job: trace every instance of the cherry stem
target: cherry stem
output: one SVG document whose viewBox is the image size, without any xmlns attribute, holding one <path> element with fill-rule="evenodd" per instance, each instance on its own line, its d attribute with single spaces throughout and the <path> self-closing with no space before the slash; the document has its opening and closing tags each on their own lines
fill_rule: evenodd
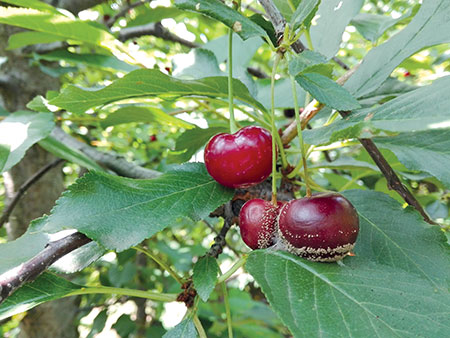
<svg viewBox="0 0 450 338">
<path fill-rule="evenodd" d="M 271 130 L 272 138 L 272 202 L 274 206 L 277 206 L 277 198 L 276 175 L 277 171 L 276 168 L 277 157 L 276 144 L 277 132 L 275 124 L 275 115 L 274 94 L 275 78 L 277 67 L 283 54 L 277 53 L 274 62 L 271 75 L 271 122 L 272 132 Z"/>
<path fill-rule="evenodd" d="M 295 80 L 291 74 L 290 78 L 291 80 L 292 92 L 294 103 L 295 116 L 297 127 L 297 131 L 299 139 L 299 144 L 301 152 L 301 157 L 302 163 L 304 170 L 304 176 L 306 187 L 306 196 L 309 197 L 311 196 L 311 189 L 309 183 L 309 179 L 307 169 L 306 155 L 306 151 L 302 133 L 302 128 L 299 113 L 298 99 L 297 96 Z"/>
<path fill-rule="evenodd" d="M 231 311 L 229 302 L 228 293 L 226 282 L 222 282 L 224 283 L 221 283 L 222 287 L 223 299 L 225 307 L 226 314 L 226 318 L 228 331 L 228 336 L 229 338 L 233 338 L 232 324 L 231 317 Z"/>
<path fill-rule="evenodd" d="M 229 103 L 230 125 L 230 131 L 231 133 L 235 133 L 238 129 L 236 123 L 234 112 L 233 100 L 233 80 L 232 57 L 232 48 L 233 34 L 233 30 L 229 28 L 228 41 L 228 95 Z"/>
</svg>

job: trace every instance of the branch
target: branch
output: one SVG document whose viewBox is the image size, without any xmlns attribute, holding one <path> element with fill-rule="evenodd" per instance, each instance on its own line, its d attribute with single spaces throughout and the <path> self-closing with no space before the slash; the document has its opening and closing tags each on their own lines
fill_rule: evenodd
<svg viewBox="0 0 450 338">
<path fill-rule="evenodd" d="M 68 236 L 53 242 L 49 242 L 46 246 L 44 250 L 28 261 L 13 269 L 6 272 L 2 275 L 0 275 L 0 304 L 16 290 L 26 283 L 34 280 L 47 269 L 52 264 L 65 255 L 82 246 L 90 242 L 91 240 L 83 234 L 77 232 Z"/>
<path fill-rule="evenodd" d="M 121 176 L 140 179 L 145 179 L 154 178 L 160 175 L 161 173 L 157 171 L 141 167 L 126 160 L 119 155 L 109 151 L 108 153 L 99 151 L 67 134 L 63 130 L 57 127 L 52 131 L 51 136 L 68 147 L 81 152 L 100 164 L 112 170 Z"/>
<path fill-rule="evenodd" d="M 131 9 L 138 7 L 147 3 L 151 2 L 151 0 L 139 0 L 135 2 L 123 7 L 123 8 L 105 23 L 105 25 L 109 28 L 111 28 L 118 19 L 125 16 Z"/>
<path fill-rule="evenodd" d="M 226 244 L 225 238 L 227 233 L 230 229 L 233 224 L 234 212 L 233 214 L 232 202 L 229 202 L 224 205 L 224 224 L 218 235 L 214 239 L 214 243 L 207 254 L 212 257 L 217 258 L 222 253 L 224 248 Z"/>
<path fill-rule="evenodd" d="M 176 42 L 190 48 L 195 48 L 200 46 L 193 42 L 184 39 L 176 35 L 171 33 L 170 31 L 163 27 L 161 23 L 157 22 L 139 26 L 120 29 L 122 30 L 119 33 L 118 39 L 122 42 L 133 38 L 142 36 L 149 35 L 161 38 L 170 41 Z"/>
<path fill-rule="evenodd" d="M 53 168 L 57 166 L 65 160 L 58 159 L 46 165 L 39 170 L 20 186 L 8 205 L 4 210 L 0 219 L 0 229 L 8 220 L 10 215 L 14 209 L 16 205 L 25 192 L 44 175 Z"/>
</svg>

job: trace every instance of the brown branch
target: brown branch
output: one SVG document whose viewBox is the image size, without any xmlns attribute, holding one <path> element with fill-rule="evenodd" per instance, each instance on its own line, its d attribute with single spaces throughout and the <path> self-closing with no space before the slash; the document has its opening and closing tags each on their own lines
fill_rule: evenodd
<svg viewBox="0 0 450 338">
<path fill-rule="evenodd" d="M 2 215 L 0 218 L 0 228 L 8 221 L 9 217 L 22 196 L 27 190 L 43 176 L 49 171 L 53 168 L 57 166 L 65 160 L 58 159 L 46 165 L 39 170 L 20 186 L 8 205 L 3 211 Z"/>
<path fill-rule="evenodd" d="M 214 239 L 214 243 L 211 247 L 207 254 L 212 257 L 217 258 L 223 251 L 224 246 L 225 248 L 226 242 L 225 237 L 228 232 L 233 224 L 233 218 L 235 217 L 232 206 L 232 202 L 229 202 L 224 205 L 223 215 L 224 219 L 224 224 L 218 235 Z"/>
<path fill-rule="evenodd" d="M 44 250 L 31 259 L 17 267 L 0 275 L 0 304 L 16 290 L 26 283 L 34 280 L 47 269 L 52 264 L 62 257 L 76 249 L 90 242 L 91 240 L 83 234 L 77 232 L 61 239 L 48 243 L 44 249 Z"/>
<path fill-rule="evenodd" d="M 145 4 L 151 2 L 151 0 L 139 0 L 135 2 L 123 7 L 123 8 L 105 23 L 105 25 L 109 28 L 111 28 L 118 19 L 125 16 L 130 10 Z"/>
<path fill-rule="evenodd" d="M 164 27 L 163 28 L 162 24 L 159 22 L 139 26 L 120 29 L 122 30 L 119 33 L 118 39 L 123 42 L 130 39 L 142 36 L 147 35 L 158 37 L 166 40 L 179 43 L 185 46 L 191 48 L 195 48 L 200 46 L 193 42 L 184 39 L 172 33 Z"/>
</svg>

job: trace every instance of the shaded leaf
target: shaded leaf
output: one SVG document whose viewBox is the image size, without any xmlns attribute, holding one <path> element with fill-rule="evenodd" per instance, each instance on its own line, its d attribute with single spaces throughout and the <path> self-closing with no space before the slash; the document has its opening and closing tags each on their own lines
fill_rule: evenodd
<svg viewBox="0 0 450 338">
<path fill-rule="evenodd" d="M 3 150 L 0 154 L 0 162 L 4 162 L 3 171 L 9 170 L 13 166 L 21 160 L 27 150 L 34 144 L 49 135 L 54 126 L 53 118 L 53 114 L 47 113 L 35 113 L 27 111 L 19 111 L 8 116 L 0 122 L 0 145 L 2 145 Z M 9 148 L 9 152 L 5 151 Z"/>
<path fill-rule="evenodd" d="M 220 270 L 216 259 L 208 255 L 200 258 L 199 259 L 194 266 L 193 271 L 193 280 L 194 286 L 200 298 L 205 302 L 207 301 L 212 291 L 214 290 Z"/>
<path fill-rule="evenodd" d="M 290 22 L 291 27 L 294 27 L 294 29 L 300 26 L 303 22 L 310 14 L 316 7 L 320 1 L 321 0 L 302 0 L 291 17 Z"/>
<path fill-rule="evenodd" d="M 132 105 L 120 108 L 107 116 L 101 123 L 103 128 L 121 124 L 134 122 L 149 123 L 174 126 L 189 129 L 193 128 L 193 125 L 178 118 L 169 115 L 160 109 L 155 107 L 139 106 Z"/>
<path fill-rule="evenodd" d="M 206 144 L 211 137 L 217 134 L 230 131 L 228 127 L 217 126 L 219 127 L 212 127 L 204 129 L 197 127 L 186 131 L 178 137 L 174 151 L 176 153 L 171 153 L 169 156 L 169 162 L 175 163 L 175 162 L 179 163 L 186 162 L 198 151 Z"/>
<path fill-rule="evenodd" d="M 179 337 L 188 338 L 194 338 L 198 337 L 198 335 L 193 322 L 191 318 L 186 318 L 172 329 L 170 330 L 165 334 L 164 334 L 163 338 L 181 338 Z"/>
<path fill-rule="evenodd" d="M 0 306 L 0 320 L 10 317 L 16 314 L 24 312 L 42 303 L 61 298 L 73 292 L 82 288 L 82 286 L 72 283 L 62 278 L 47 272 L 38 277 L 33 283 L 27 283 L 5 300 Z"/>
<path fill-rule="evenodd" d="M 289 63 L 289 72 L 293 77 L 313 66 L 326 63 L 327 61 L 326 57 L 314 51 L 307 50 L 295 56 Z"/>
<path fill-rule="evenodd" d="M 48 43 L 50 43 L 63 40 L 63 38 L 54 34 L 48 33 L 29 31 L 31 32 L 22 32 L 11 35 L 8 40 L 8 50 L 23 47 L 29 45 Z"/>
<path fill-rule="evenodd" d="M 59 13 L 57 9 L 54 7 L 42 1 L 36 0 L 4 0 L 6 1 L 1 1 L 3 2 L 22 7 L 32 8 L 37 10 L 44 11 L 52 13 Z"/>
<path fill-rule="evenodd" d="M 194 220 L 202 219 L 233 196 L 233 190 L 225 188 L 213 180 L 208 174 L 203 164 L 191 163 L 179 167 L 155 179 L 145 180 L 137 180 L 114 176 L 99 172 L 90 172 L 70 186 L 57 203 L 41 230 L 47 232 L 55 232 L 65 229 L 76 229 L 108 249 L 122 251 L 136 244 L 169 226 L 174 224 L 177 219 L 184 217 L 188 217 Z"/>
<path fill-rule="evenodd" d="M 187 10 L 195 11 L 215 19 L 223 23 L 232 29 L 244 40 L 254 36 L 267 36 L 265 30 L 263 29 L 254 22 L 221 2 L 216 0 L 176 0 L 175 5 L 179 8 Z"/>
<path fill-rule="evenodd" d="M 195 48 L 187 54 L 177 54 L 172 59 L 173 68 L 172 75 L 177 78 L 196 79 L 212 76 L 225 76 L 226 74 L 221 71 L 214 53 L 209 50 L 200 48 Z"/>
<path fill-rule="evenodd" d="M 399 64 L 405 59 L 423 48 L 443 43 L 450 42 L 450 2 L 446 0 L 437 0 L 435 1 L 425 1 L 408 26 L 381 45 L 371 50 L 365 57 L 362 63 L 353 75 L 344 85 L 355 97 L 360 97 L 366 95 L 375 90 L 379 87 Z"/>
<path fill-rule="evenodd" d="M 276 80 L 275 83 L 274 98 L 274 102 L 275 108 L 290 108 L 294 107 L 291 81 L 285 77 L 284 79 Z M 257 99 L 269 110 L 271 106 L 270 83 L 270 79 L 264 79 L 256 81 L 257 89 Z M 296 87 L 298 102 L 303 103 L 305 100 L 305 92 L 296 82 Z"/>
<path fill-rule="evenodd" d="M 143 69 L 134 71 L 115 81 L 111 85 L 99 90 L 84 90 L 74 86 L 70 86 L 63 90 L 60 95 L 50 101 L 50 103 L 75 113 L 82 113 L 91 108 L 126 99 L 154 96 L 173 99 L 184 96 L 195 96 L 228 98 L 228 86 L 226 77 L 210 77 L 199 80 L 182 80 L 174 78 L 164 74 L 158 70 Z M 265 111 L 265 108 L 250 95 L 246 87 L 239 80 L 233 80 L 233 85 L 235 89 L 235 98 Z"/>
<path fill-rule="evenodd" d="M 450 172 L 448 168 L 450 168 L 450 128 L 443 130 L 430 130 L 413 133 L 404 133 L 391 137 L 379 137 L 374 139 L 378 147 L 390 149 L 408 169 L 427 172 L 441 181 L 446 187 L 450 188 Z"/>
<path fill-rule="evenodd" d="M 304 90 L 308 91 L 317 101 L 337 110 L 351 110 L 360 107 L 359 103 L 342 87 L 332 80 L 318 73 L 304 73 L 306 74 L 301 74 L 295 77 L 296 80 Z"/>
</svg>

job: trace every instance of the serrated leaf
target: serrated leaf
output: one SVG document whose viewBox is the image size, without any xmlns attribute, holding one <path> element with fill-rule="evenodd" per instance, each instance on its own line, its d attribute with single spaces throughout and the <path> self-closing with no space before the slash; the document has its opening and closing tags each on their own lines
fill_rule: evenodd
<svg viewBox="0 0 450 338">
<path fill-rule="evenodd" d="M 335 0 L 323 0 L 320 4 L 310 29 L 310 33 L 313 44 L 314 50 L 324 55 L 329 59 L 336 55 L 340 47 L 342 36 L 351 19 L 359 12 L 364 2 L 363 0 L 353 0 L 349 1 Z M 332 27 L 330 30 L 330 23 Z"/>
<path fill-rule="evenodd" d="M 379 148 L 385 148 L 391 150 L 408 169 L 427 172 L 441 181 L 446 187 L 450 188 L 450 171 L 447 169 L 450 168 L 450 129 L 443 130 L 430 130 L 412 133 L 404 133 L 391 137 L 383 137 L 373 138 Z"/>
<path fill-rule="evenodd" d="M 433 46 L 438 44 L 450 42 L 450 2 L 446 0 L 438 0 L 434 1 L 423 1 L 421 7 L 408 26 L 381 45 L 371 50 L 365 57 L 362 63 L 353 75 L 344 85 L 354 96 L 358 98 L 371 92 L 377 89 L 400 63 L 409 56 L 426 47 Z"/>
<path fill-rule="evenodd" d="M 80 54 L 72 53 L 66 50 L 58 50 L 45 54 L 35 55 L 36 59 L 51 61 L 64 61 L 77 64 L 82 64 L 94 67 L 106 69 L 111 70 L 123 71 L 128 72 L 138 69 L 138 67 L 129 64 L 120 60 L 115 57 L 107 55 L 99 54 L 92 54 L 82 53 Z"/>
<path fill-rule="evenodd" d="M 194 266 L 193 271 L 193 280 L 194 286 L 200 298 L 205 302 L 207 301 L 211 293 L 215 287 L 220 269 L 217 263 L 216 259 L 208 255 L 200 258 L 199 259 Z"/>
<path fill-rule="evenodd" d="M 384 103 L 402 94 L 409 92 L 418 88 L 419 87 L 398 80 L 395 78 L 389 77 L 378 89 L 371 93 L 358 99 L 358 102 L 364 107 L 371 107 L 377 104 Z"/>
<path fill-rule="evenodd" d="M 295 56 L 289 63 L 289 71 L 290 75 L 295 76 L 313 66 L 316 65 L 327 63 L 326 57 L 317 52 L 306 50 L 305 51 Z"/>
<path fill-rule="evenodd" d="M 300 26 L 303 22 L 310 14 L 316 7 L 320 1 L 321 0 L 302 0 L 296 9 L 292 16 L 290 20 L 290 25 L 295 29 Z"/>
<path fill-rule="evenodd" d="M 37 142 L 49 135 L 54 126 L 53 118 L 53 114 L 47 113 L 35 113 L 27 111 L 19 111 L 8 116 L 0 122 L 0 143 L 3 147 L 2 156 L 0 162 L 4 162 L 3 171 L 7 171 L 13 166 L 21 160 L 28 148 Z M 9 149 L 8 154 L 4 149 Z"/>
<path fill-rule="evenodd" d="M 228 98 L 228 86 L 227 77 L 210 77 L 199 80 L 182 80 L 174 78 L 164 74 L 158 70 L 143 69 L 134 71 L 115 81 L 111 85 L 99 90 L 84 90 L 74 86 L 70 86 L 63 90 L 60 95 L 50 101 L 50 103 L 75 113 L 82 113 L 91 108 L 126 99 L 154 96 L 173 99 L 178 97 L 189 96 L 194 96 Z M 239 81 L 234 79 L 233 84 L 235 91 L 235 98 L 260 109 L 265 111 L 265 108 L 249 94 L 248 89 Z"/>
<path fill-rule="evenodd" d="M 22 32 L 11 35 L 8 40 L 8 50 L 23 47 L 29 45 L 39 44 L 44 43 L 50 43 L 58 41 L 65 40 L 63 38 L 54 34 L 39 32 L 29 31 L 31 32 Z"/>
<path fill-rule="evenodd" d="M 382 105 L 375 108 L 367 108 L 352 112 L 350 116 L 345 119 L 339 120 L 328 126 L 311 130 L 305 131 L 305 141 L 311 144 L 322 144 L 342 139 L 360 137 L 371 137 L 380 131 L 399 132 L 422 131 L 432 129 L 448 128 L 450 117 L 450 96 L 447 95 L 450 84 L 450 75 L 436 80 L 431 84 L 406 93 L 393 99 Z"/>
<path fill-rule="evenodd" d="M 342 169 L 347 170 L 362 169 L 367 169 L 379 172 L 378 166 L 366 162 L 357 160 L 352 157 L 341 157 L 331 162 L 324 162 L 317 164 L 312 165 L 307 167 L 314 168 L 319 168 Z"/>
<path fill-rule="evenodd" d="M 217 134 L 230 131 L 228 127 L 217 126 L 219 127 L 212 127 L 204 129 L 197 127 L 186 131 L 178 137 L 174 151 L 178 153 L 170 154 L 168 160 L 172 163 L 179 163 L 186 162 L 202 147 L 206 144 L 211 137 Z"/>
<path fill-rule="evenodd" d="M 301 74 L 295 77 L 296 80 L 303 89 L 311 93 L 312 96 L 318 101 L 336 110 L 352 110 L 360 107 L 359 103 L 342 87 L 332 80 L 318 73 L 304 73 L 306 74 Z"/>
<path fill-rule="evenodd" d="M 276 82 L 275 80 L 274 101 L 275 108 L 290 108 L 294 107 L 294 104 L 292 92 L 292 85 L 290 80 L 286 78 L 278 80 Z M 256 81 L 257 89 L 257 98 L 269 111 L 271 106 L 271 100 L 270 89 L 271 91 L 270 79 L 264 79 Z M 298 102 L 305 102 L 305 92 L 296 82 L 296 86 L 297 96 Z"/>
<path fill-rule="evenodd" d="M 101 123 L 102 127 L 104 128 L 121 124 L 135 122 L 150 123 L 173 126 L 190 129 L 195 127 L 193 125 L 178 118 L 169 115 L 160 109 L 155 107 L 139 106 L 135 106 L 133 105 L 120 108 L 107 116 Z"/>
<path fill-rule="evenodd" d="M 437 226 L 431 226 L 423 221 L 415 210 L 406 209 L 384 194 L 371 191 L 352 190 L 343 193 L 357 209 L 360 219 L 360 232 L 355 248 L 355 257 L 345 258 L 342 265 L 310 262 L 281 251 L 259 250 L 252 252 L 246 264 L 247 269 L 261 286 L 273 308 L 296 337 L 327 336 L 421 336 L 438 337 L 450 329 L 450 319 L 447 314 L 450 308 L 450 297 L 447 289 L 450 272 L 449 247 L 443 234 Z"/>
<path fill-rule="evenodd" d="M 310 262 L 281 251 L 257 250 L 250 254 L 246 267 L 261 287 L 272 307 L 295 337 L 317 337 L 321 336 L 338 337 L 415 337 L 419 335 L 430 337 L 445 336 L 450 327 L 448 315 L 450 299 L 447 292 L 437 291 L 425 280 L 417 276 L 382 265 L 378 265 L 364 259 L 357 258 L 345 259 L 345 266 Z"/>
<path fill-rule="evenodd" d="M 251 37 L 258 36 L 267 36 L 265 30 L 249 19 L 221 2 L 216 0 L 178 0 L 174 3 L 180 9 L 195 11 L 215 19 L 223 23 L 232 29 L 243 39 L 245 40 Z"/>
<path fill-rule="evenodd" d="M 403 15 L 395 19 L 389 16 L 385 15 L 374 14 L 366 13 L 360 13 L 353 18 L 351 22 L 362 36 L 369 41 L 374 42 L 388 29 L 404 19 L 408 17 L 412 14 L 412 10 L 410 9 Z"/>
<path fill-rule="evenodd" d="M 5 300 L 0 306 L 0 320 L 10 317 L 16 314 L 24 312 L 42 303 L 61 298 L 73 292 L 82 288 L 82 286 L 72 283 L 62 278 L 47 272 L 45 272 L 32 283 L 27 283 Z"/>
<path fill-rule="evenodd" d="M 99 172 L 90 172 L 73 184 L 69 188 L 57 202 L 41 231 L 52 233 L 66 229 L 75 229 L 83 233 L 106 248 L 122 251 L 136 244 L 175 223 L 178 218 L 188 217 L 196 221 L 207 216 L 218 207 L 232 198 L 234 191 L 220 185 L 209 176 L 203 164 L 197 163 L 191 163 L 180 166 L 155 179 L 145 180 L 138 180 L 119 177 Z"/>
<path fill-rule="evenodd" d="M 86 22 L 68 17 L 57 13 L 45 12 L 28 8 L 0 7 L 0 23 L 21 27 L 40 32 L 53 34 L 61 37 L 65 39 L 70 39 L 100 46 L 111 51 L 117 57 L 131 62 L 135 62 L 131 57 L 124 52 L 126 49 L 121 42 L 116 39 L 113 35 L 106 31 L 93 26 Z"/>
<path fill-rule="evenodd" d="M 2 2 L 11 4 L 17 6 L 36 9 L 37 10 L 44 11 L 52 13 L 59 13 L 57 9 L 54 7 L 42 1 L 36 0 L 4 0 L 6 1 L 2 1 Z"/>
<path fill-rule="evenodd" d="M 75 149 L 69 147 L 50 135 L 39 142 L 40 146 L 49 152 L 58 157 L 66 160 L 70 162 L 75 163 L 87 169 L 92 170 L 104 171 L 104 169 L 100 166 L 93 160 L 87 156 L 83 153 Z"/>
<path fill-rule="evenodd" d="M 188 338 L 197 338 L 198 336 L 193 320 L 190 318 L 186 318 L 165 334 L 164 334 L 163 338 L 181 338 L 179 337 Z"/>
</svg>

